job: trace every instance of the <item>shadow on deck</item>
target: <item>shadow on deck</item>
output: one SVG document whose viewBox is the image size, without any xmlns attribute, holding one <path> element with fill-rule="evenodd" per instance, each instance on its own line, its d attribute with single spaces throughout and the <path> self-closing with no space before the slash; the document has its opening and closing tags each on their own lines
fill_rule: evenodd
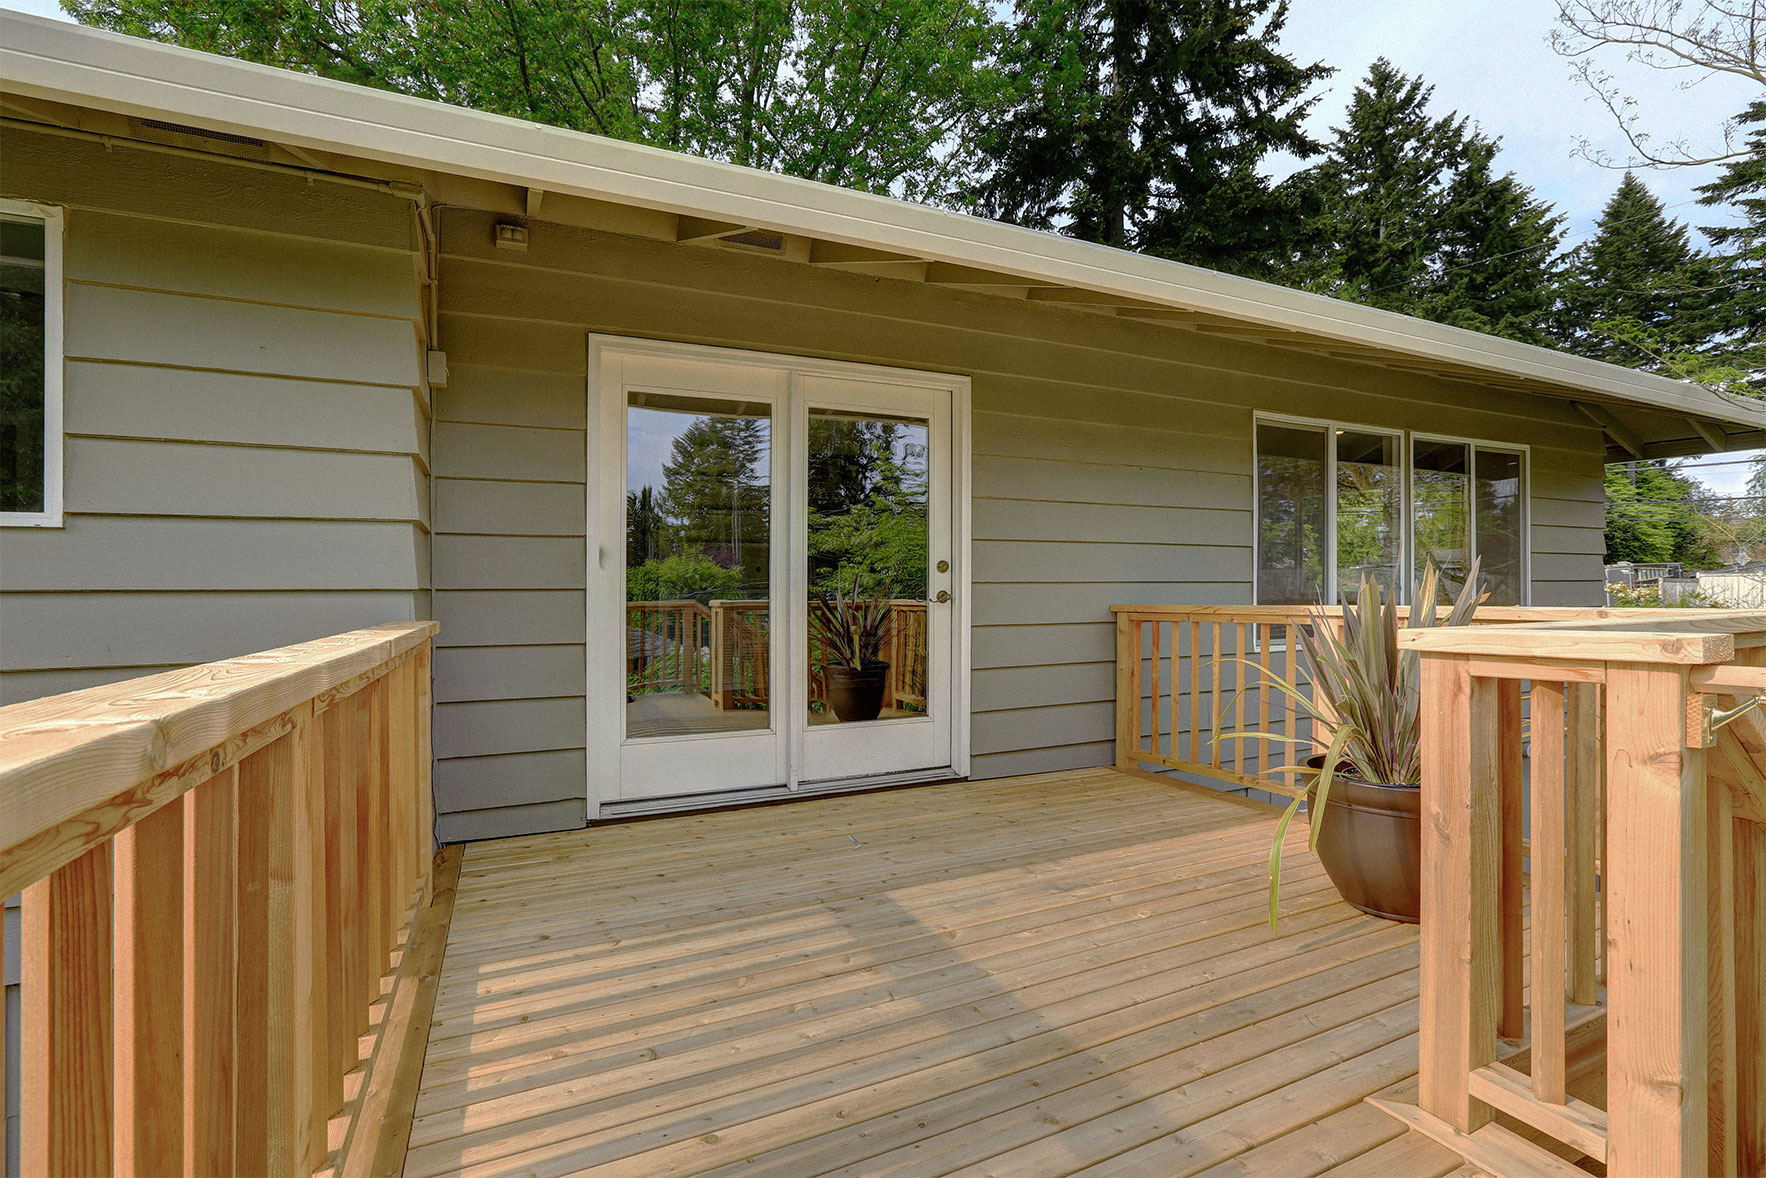
<svg viewBox="0 0 1766 1178">
<path fill-rule="evenodd" d="M 1074 1174 L 1448 1174 L 1461 1160 L 1362 1102 L 1368 1094 L 1405 1085 L 1417 1068 L 1416 931 L 1363 916 L 1344 905 L 1297 840 L 1290 861 L 1279 938 L 1267 931 L 1264 883 L 1273 810 L 1102 769 L 993 782 L 923 787 L 476 844 L 466 847 L 405 1174 L 531 1174 Z"/>
</svg>

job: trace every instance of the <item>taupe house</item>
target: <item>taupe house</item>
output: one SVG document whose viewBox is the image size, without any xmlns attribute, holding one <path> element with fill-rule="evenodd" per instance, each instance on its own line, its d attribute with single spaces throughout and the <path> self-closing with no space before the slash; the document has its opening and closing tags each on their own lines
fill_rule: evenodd
<svg viewBox="0 0 1766 1178">
<path fill-rule="evenodd" d="M 0 545 L 3 700 L 14 702 L 399 619 L 439 621 L 434 677 L 436 834 L 443 842 L 578 827 L 599 817 L 894 782 L 995 777 L 1113 762 L 1115 604 L 1293 604 L 1326 599 L 1367 572 L 1401 583 L 1428 561 L 1454 572 L 1480 558 L 1500 604 L 1592 607 L 1602 602 L 1602 463 L 1766 445 L 1766 411 L 1664 378 L 1216 273 L 915 205 L 4 12 L 0 17 L 0 186 L 12 311 L 42 324 L 42 425 L 6 438 L 10 502 Z M 892 671 L 875 722 L 839 723 L 813 635 L 829 579 L 849 574 L 881 515 L 905 521 L 889 569 Z"/>
</svg>

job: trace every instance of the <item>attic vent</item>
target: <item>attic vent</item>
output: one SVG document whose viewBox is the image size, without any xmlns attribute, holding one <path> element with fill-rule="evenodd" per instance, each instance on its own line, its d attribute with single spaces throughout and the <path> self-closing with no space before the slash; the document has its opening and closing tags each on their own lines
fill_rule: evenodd
<svg viewBox="0 0 1766 1178">
<path fill-rule="evenodd" d="M 782 235 L 774 232 L 755 229 L 719 238 L 724 242 L 776 251 L 783 249 L 784 239 Z"/>
<path fill-rule="evenodd" d="M 257 147 L 264 147 L 264 140 L 225 132 L 211 130 L 152 119 L 141 119 L 144 126 L 158 130 L 236 144 Z"/>
</svg>

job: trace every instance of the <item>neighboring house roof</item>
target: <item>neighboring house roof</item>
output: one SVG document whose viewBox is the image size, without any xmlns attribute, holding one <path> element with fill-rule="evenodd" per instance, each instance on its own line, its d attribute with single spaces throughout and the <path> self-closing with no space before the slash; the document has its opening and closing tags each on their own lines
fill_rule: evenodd
<svg viewBox="0 0 1766 1178">
<path fill-rule="evenodd" d="M 682 216 L 682 238 L 711 239 L 757 229 L 836 246 L 823 264 L 981 289 L 1007 278 L 1024 297 L 1064 303 L 1413 372 L 1574 399 L 1623 452 L 1651 456 L 1766 445 L 1766 410 L 1688 383 L 1369 307 L 927 206 L 320 78 L 9 11 L 0 11 L 0 80 L 11 94 L 267 140 L 290 149 L 341 153 L 372 161 L 528 187 L 531 202 L 553 192 Z"/>
</svg>

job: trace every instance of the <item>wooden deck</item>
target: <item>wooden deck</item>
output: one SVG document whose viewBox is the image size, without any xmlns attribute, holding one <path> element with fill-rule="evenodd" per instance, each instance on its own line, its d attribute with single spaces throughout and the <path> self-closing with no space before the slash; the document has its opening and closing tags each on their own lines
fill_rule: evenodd
<svg viewBox="0 0 1766 1178">
<path fill-rule="evenodd" d="M 1342 904 L 1297 835 L 1290 845 L 1280 938 L 1267 931 L 1264 881 L 1274 810 L 1102 769 L 1002 781 L 905 789 L 470 845 L 465 852 L 405 1174 L 635 1175 L 1002 1174 L 1441 1176 L 1462 1160 L 1363 1102 L 1370 1093 L 1405 1090 L 1417 1067 L 1416 930 L 1362 916 Z"/>
</svg>

